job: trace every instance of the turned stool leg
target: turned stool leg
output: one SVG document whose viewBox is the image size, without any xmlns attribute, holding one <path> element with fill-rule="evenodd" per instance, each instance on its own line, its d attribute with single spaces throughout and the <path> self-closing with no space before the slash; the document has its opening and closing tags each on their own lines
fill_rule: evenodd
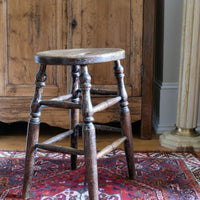
<svg viewBox="0 0 200 200">
<path fill-rule="evenodd" d="M 74 129 L 72 130 L 74 131 L 70 138 L 71 146 L 71 147 L 76 148 L 78 148 L 78 141 L 79 127 L 75 128 L 79 123 L 79 109 L 70 109 L 70 129 Z M 71 84 L 71 94 L 73 95 L 71 101 L 71 102 L 79 104 L 79 94 L 77 91 L 79 84 L 79 78 L 80 66 L 78 65 L 74 65 L 72 66 L 71 67 L 71 75 L 72 79 Z M 77 155 L 73 155 L 72 153 L 71 158 L 71 168 L 72 170 L 76 169 L 77 165 Z"/>
<path fill-rule="evenodd" d="M 84 150 L 85 154 L 86 172 L 86 177 L 88 185 L 89 197 L 90 200 L 98 200 L 98 179 L 97 164 L 96 143 L 96 139 L 95 128 L 92 122 L 94 120 L 92 110 L 92 106 L 90 94 L 90 90 L 91 86 L 90 81 L 91 83 L 91 78 L 88 72 L 87 66 L 86 65 L 82 66 L 81 65 L 80 85 L 82 96 L 82 109 L 81 109 L 84 125 L 83 123 L 82 131 L 84 139 Z"/>
<path fill-rule="evenodd" d="M 114 71 L 117 82 L 118 88 L 118 95 L 122 97 L 122 98 L 119 104 L 120 106 L 120 119 L 122 131 L 123 135 L 127 136 L 127 140 L 124 143 L 126 156 L 129 174 L 129 178 L 131 179 L 135 179 L 135 168 L 134 161 L 133 146 L 133 142 L 131 125 L 130 112 L 128 106 L 127 95 L 123 80 L 124 76 L 123 72 L 123 68 L 121 65 L 119 60 L 117 61 L 115 61 Z"/>
<path fill-rule="evenodd" d="M 40 107 L 39 102 L 41 99 L 43 88 L 45 86 L 46 74 L 45 75 L 46 66 L 44 65 L 40 65 L 39 71 L 36 75 L 36 79 L 35 84 L 36 85 L 35 90 L 34 96 L 31 105 L 31 117 L 28 124 L 27 133 L 26 149 L 25 166 L 24 180 L 23 187 L 23 198 L 27 199 L 28 198 L 30 194 L 30 190 L 33 176 L 34 158 L 36 153 L 35 145 L 38 141 L 39 133 L 40 119 L 39 121 L 40 111 Z"/>
</svg>

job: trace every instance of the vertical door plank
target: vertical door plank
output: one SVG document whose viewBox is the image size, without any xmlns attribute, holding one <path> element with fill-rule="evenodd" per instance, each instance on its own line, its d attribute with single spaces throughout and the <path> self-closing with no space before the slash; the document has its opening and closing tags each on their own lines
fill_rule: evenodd
<svg viewBox="0 0 200 200">
<path fill-rule="evenodd" d="M 56 25 L 55 27 L 57 32 L 56 33 L 56 38 L 57 45 L 56 49 L 62 49 L 66 48 L 68 39 L 67 38 L 67 16 L 67 4 L 68 0 L 56 0 Z M 57 70 L 56 73 L 57 77 L 56 80 L 57 80 L 56 84 L 58 88 L 58 92 L 57 96 L 59 96 L 67 93 L 67 66 L 58 66 L 56 70 Z"/>
<path fill-rule="evenodd" d="M 98 48 L 107 47 L 122 48 L 126 50 L 126 59 L 122 63 L 124 67 L 126 76 L 129 72 L 129 68 L 130 64 L 129 58 L 130 54 L 130 1 L 118 0 L 109 0 L 111 1 L 103 0 L 85 0 L 87 1 L 82 1 L 81 5 L 82 9 L 81 14 L 82 21 L 81 26 L 81 47 L 86 48 L 92 48 L 96 47 Z M 103 64 L 96 64 L 95 67 L 93 66 L 88 67 L 93 78 L 93 84 L 98 85 L 115 85 L 115 80 L 113 76 L 113 63 L 105 63 Z M 129 77 L 128 75 L 124 83 L 129 84 Z"/>
<path fill-rule="evenodd" d="M 132 96 L 141 96 L 141 76 L 142 56 L 142 51 L 143 31 L 143 0 L 131 0 L 131 44 L 130 49 L 131 47 L 130 54 L 130 82 L 132 86 Z"/>
<path fill-rule="evenodd" d="M 81 44 L 82 40 L 81 36 L 82 26 L 82 11 L 81 4 L 82 6 L 82 1 L 78 0 L 67 0 L 66 14 L 67 22 L 67 31 L 66 38 L 67 38 L 66 45 L 67 43 L 66 48 L 70 49 L 73 48 L 81 48 L 82 46 Z M 66 82 L 67 88 L 67 93 L 69 93 L 71 88 L 71 80 L 70 69 L 69 66 L 66 70 L 67 78 L 67 84 Z"/>
<path fill-rule="evenodd" d="M 68 48 L 102 48 L 108 47 L 125 49 L 126 53 L 126 59 L 121 61 L 125 72 L 125 83 L 130 102 L 132 120 L 135 121 L 141 119 L 141 76 L 142 54 L 143 26 L 143 0 L 100 0 L 86 0 L 82 1 L 70 0 L 68 2 L 68 44 Z M 107 63 L 91 65 L 89 67 L 89 71 L 92 78 L 92 86 L 98 88 L 104 88 L 114 90 L 116 90 L 116 81 L 113 75 L 113 62 Z M 99 113 L 94 117 L 99 121 L 105 121 L 105 116 L 105 114 Z M 110 119 L 106 119 L 106 121 L 111 121 L 115 119 L 109 117 L 113 116 L 110 111 L 106 111 L 106 115 Z M 74 19 L 77 23 L 74 28 L 71 23 Z M 96 98 L 92 102 L 98 102 L 101 100 Z M 69 76 L 68 80 L 70 80 Z"/>
<path fill-rule="evenodd" d="M 144 19 L 143 40 L 143 59 L 144 73 L 142 83 L 142 113 L 141 134 L 141 138 L 146 139 L 151 139 L 152 135 L 152 114 L 153 92 L 153 78 L 154 58 L 155 36 L 155 24 L 156 0 L 144 0 Z"/>
<path fill-rule="evenodd" d="M 66 10 L 66 0 L 37 0 L 33 1 L 15 0 L 16 1 L 8 0 L 3 3 L 6 8 L 6 20 L 7 24 L 6 28 L 7 36 L 7 58 L 8 62 L 6 68 L 6 86 L 5 90 L 6 96 L 32 96 L 33 92 L 33 85 L 38 66 L 34 61 L 34 54 L 39 51 L 62 48 L 66 45 L 67 38 L 66 37 Z M 43 94 L 47 96 L 55 96 L 65 90 L 65 69 L 59 66 L 49 66 L 47 72 L 47 88 Z"/>
<path fill-rule="evenodd" d="M 42 0 L 29 1 L 17 0 L 13 1 L 11 0 L 7 0 L 7 9 L 8 25 L 7 29 L 8 37 L 8 84 L 17 85 L 28 84 L 32 84 L 35 78 L 34 75 L 37 71 L 37 64 L 34 63 L 34 55 L 36 51 L 50 49 L 48 48 L 52 47 L 56 48 L 56 29 L 51 25 L 54 25 L 56 20 L 55 11 L 55 0 L 50 0 L 46 1 Z M 49 84 L 55 84 L 56 79 L 55 72 L 55 67 L 50 70 L 47 82 Z"/>
<path fill-rule="evenodd" d="M 0 0 L 0 42 L 0 76 L 0 95 L 3 96 L 5 95 L 5 78 L 7 62 L 6 51 L 7 53 L 7 42 L 6 23 L 7 20 L 5 19 L 7 18 L 6 13 L 6 1 L 2 0 Z"/>
</svg>

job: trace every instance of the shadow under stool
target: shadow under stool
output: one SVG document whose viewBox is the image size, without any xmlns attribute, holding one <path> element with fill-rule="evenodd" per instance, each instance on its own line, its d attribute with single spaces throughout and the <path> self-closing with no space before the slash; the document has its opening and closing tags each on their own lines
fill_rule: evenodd
<svg viewBox="0 0 200 200">
<path fill-rule="evenodd" d="M 89 200 L 98 200 L 98 182 L 97 159 L 105 155 L 115 149 L 121 144 L 124 143 L 129 175 L 130 180 L 135 178 L 135 171 L 133 149 L 132 129 L 131 128 L 130 112 L 128 107 L 127 94 L 124 84 L 124 80 L 123 68 L 120 63 L 120 59 L 125 59 L 125 52 L 123 49 L 107 48 L 92 48 L 90 49 L 76 49 L 52 50 L 40 52 L 35 55 L 35 62 L 40 64 L 38 73 L 36 74 L 35 87 L 35 91 L 31 105 L 30 119 L 28 124 L 26 149 L 25 168 L 23 191 L 23 198 L 29 198 L 33 175 L 34 159 L 36 151 L 39 148 L 55 152 L 67 153 L 71 154 L 71 170 L 76 169 L 77 155 L 79 154 L 84 155 L 86 168 L 86 179 L 88 184 Z M 49 139 L 42 143 L 38 143 L 41 109 L 46 106 L 55 107 L 66 109 L 70 109 L 70 130 Z M 108 130 L 116 131 L 116 128 L 107 127 L 102 125 L 94 125 L 93 122 L 94 121 L 93 114 L 103 110 L 117 103 L 119 103 L 119 111 L 122 137 L 98 152 L 96 149 L 96 138 L 95 129 Z M 65 95 L 45 101 L 42 100 L 43 87 L 45 86 L 46 76 L 45 72 L 47 65 L 68 65 L 71 69 L 71 89 L 70 94 Z M 88 72 L 88 65 L 98 63 L 109 62 L 114 61 L 114 75 L 116 79 L 118 90 L 116 91 L 111 91 L 103 89 L 99 89 L 91 88 L 91 77 Z M 92 105 L 91 94 L 100 95 L 117 95 L 95 106 Z M 52 144 L 63 139 L 68 136 L 70 136 L 71 147 L 54 145 Z M 84 147 L 83 151 L 77 148 L 77 144 L 78 134 L 80 129 L 82 129 Z M 81 111 L 82 119 L 82 125 L 79 121 L 79 110 Z M 81 97 L 81 104 L 78 103 Z"/>
</svg>

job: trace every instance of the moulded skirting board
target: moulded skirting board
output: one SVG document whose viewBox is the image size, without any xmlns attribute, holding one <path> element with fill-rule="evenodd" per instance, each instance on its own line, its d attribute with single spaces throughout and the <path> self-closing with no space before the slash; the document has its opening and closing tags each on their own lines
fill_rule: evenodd
<svg viewBox="0 0 200 200">
<path fill-rule="evenodd" d="M 175 123 L 174 125 L 168 124 L 163 124 L 165 123 L 162 124 L 157 122 L 153 120 L 152 124 L 153 122 L 153 127 L 156 134 L 162 134 L 167 131 L 173 130 L 175 127 Z"/>
<path fill-rule="evenodd" d="M 153 115 L 153 120 L 152 122 L 155 133 L 160 134 L 164 133 L 163 132 L 172 130 L 175 128 L 176 120 L 177 107 L 178 89 L 178 83 L 176 82 L 163 82 L 156 80 L 154 80 L 154 94 Z M 197 127 L 197 131 L 200 131 L 200 105 L 199 107 L 198 120 Z M 199 100 L 200 102 L 200 97 Z"/>
<path fill-rule="evenodd" d="M 178 90 L 178 84 L 179 86 L 178 82 L 162 82 L 159 80 L 154 80 L 154 86 L 155 86 L 161 89 L 162 90 Z"/>
<path fill-rule="evenodd" d="M 156 133 L 160 134 L 166 131 L 173 130 L 175 127 L 176 119 L 177 105 L 178 87 L 178 83 L 176 82 L 163 82 L 156 80 L 154 80 L 154 95 L 153 114 L 153 127 Z"/>
</svg>

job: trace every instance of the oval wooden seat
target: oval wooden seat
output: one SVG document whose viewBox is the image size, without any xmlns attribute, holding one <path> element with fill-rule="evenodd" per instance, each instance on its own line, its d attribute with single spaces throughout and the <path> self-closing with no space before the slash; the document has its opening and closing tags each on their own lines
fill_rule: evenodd
<svg viewBox="0 0 200 200">
<path fill-rule="evenodd" d="M 63 65 L 61 64 L 68 65 L 82 65 L 86 64 L 99 63 L 111 61 L 118 60 L 125 58 L 125 52 L 123 49 L 115 48 L 88 48 L 86 49 L 71 49 L 51 50 L 47 51 L 39 52 L 35 55 L 35 62 L 37 63 L 51 65 Z"/>
</svg>

